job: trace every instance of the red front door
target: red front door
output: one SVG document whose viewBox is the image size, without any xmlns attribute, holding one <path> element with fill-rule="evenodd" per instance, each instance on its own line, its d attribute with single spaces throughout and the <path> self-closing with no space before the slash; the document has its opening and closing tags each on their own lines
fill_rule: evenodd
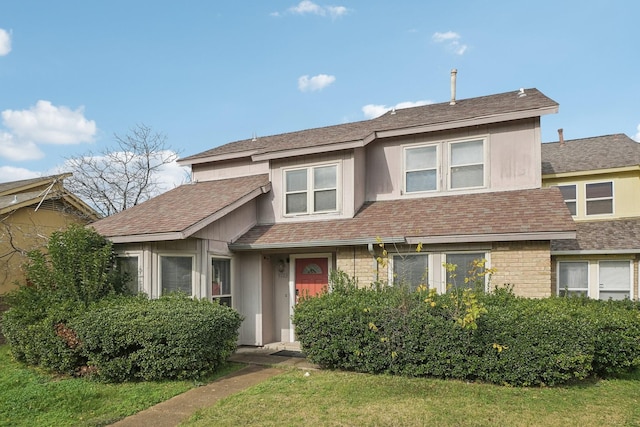
<svg viewBox="0 0 640 427">
<path fill-rule="evenodd" d="M 296 303 L 301 296 L 313 296 L 326 290 L 328 285 L 328 258 L 304 258 L 302 259 L 296 259 L 295 277 L 296 289 Z"/>
</svg>

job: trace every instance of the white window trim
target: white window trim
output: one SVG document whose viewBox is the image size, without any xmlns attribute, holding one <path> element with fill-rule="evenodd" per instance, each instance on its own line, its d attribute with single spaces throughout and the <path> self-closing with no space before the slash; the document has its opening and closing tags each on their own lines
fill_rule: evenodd
<svg viewBox="0 0 640 427">
<path fill-rule="evenodd" d="M 199 275 L 197 269 L 197 258 L 196 254 L 190 253 L 183 253 L 169 252 L 165 253 L 159 253 L 158 256 L 158 268 L 157 266 L 158 274 L 157 296 L 163 296 L 162 288 L 162 257 L 188 257 L 192 259 L 191 295 L 192 297 L 197 295 L 197 289 L 198 279 Z"/>
<path fill-rule="evenodd" d="M 286 168 L 282 170 L 282 211 L 284 217 L 293 217 L 315 215 L 320 215 L 333 214 L 341 212 L 342 188 L 342 168 L 341 162 L 327 162 L 310 164 L 302 166 Z M 317 168 L 327 167 L 330 166 L 336 166 L 336 210 L 329 210 L 315 211 L 314 196 L 315 191 L 330 190 L 330 188 L 317 190 L 314 189 L 313 171 Z M 304 191 L 296 191 L 288 192 L 286 179 L 287 177 L 287 172 L 298 171 L 302 170 L 307 170 L 307 187 L 305 191 L 307 196 L 307 212 L 287 213 L 287 195 L 290 194 L 302 193 Z"/>
<path fill-rule="evenodd" d="M 584 216 L 589 218 L 598 217 L 604 217 L 611 216 L 615 215 L 615 184 L 613 180 L 605 180 L 603 181 L 592 181 L 584 183 Z M 587 196 L 587 185 L 596 184 L 603 184 L 606 183 L 611 183 L 611 197 L 591 198 L 590 200 Z M 612 205 L 612 209 L 611 213 L 597 214 L 588 214 L 587 206 L 589 201 L 601 201 L 603 200 L 611 200 Z"/>
<path fill-rule="evenodd" d="M 442 169 L 441 150 L 442 142 L 434 143 L 402 146 L 403 177 L 403 192 L 407 194 L 432 193 L 441 191 L 442 179 Z M 429 169 L 409 169 L 406 167 L 407 151 L 413 149 L 431 147 L 435 145 L 436 151 L 436 190 L 431 190 L 407 191 L 407 173 L 426 170 L 431 170 Z"/>
<path fill-rule="evenodd" d="M 397 252 L 389 254 L 389 265 L 387 269 L 388 271 L 388 283 L 392 285 L 395 281 L 394 272 L 394 258 L 397 257 L 424 256 L 427 256 L 427 271 L 426 284 L 429 289 L 433 288 L 432 272 L 433 254 L 426 252 Z"/>
<path fill-rule="evenodd" d="M 587 263 L 587 297 L 594 299 L 599 299 L 600 285 L 599 287 L 600 277 L 600 263 L 610 261 L 621 261 L 629 263 L 629 299 L 635 299 L 634 286 L 634 282 L 633 278 L 634 274 L 634 264 L 633 260 L 625 258 L 619 259 L 614 258 L 612 259 L 586 259 L 564 260 L 558 260 L 556 263 L 556 295 L 560 295 L 561 288 L 560 283 L 560 263 Z"/>
<path fill-rule="evenodd" d="M 447 177 L 447 189 L 451 191 L 457 191 L 471 189 L 486 188 L 487 178 L 487 142 L 486 144 L 487 139 L 483 137 L 473 138 L 461 140 L 449 141 L 448 146 L 448 154 Z M 454 167 L 452 164 L 452 146 L 456 144 L 474 142 L 476 141 L 482 141 L 483 161 L 482 159 L 483 173 L 483 180 L 482 185 L 477 186 L 465 187 L 452 188 L 451 184 L 452 182 L 452 168 Z M 463 165 L 456 165 L 456 167 L 465 166 L 471 166 L 478 165 L 478 163 L 470 163 Z"/>
<path fill-rule="evenodd" d="M 133 257 L 137 258 L 138 270 L 138 286 L 137 293 L 145 293 L 143 281 L 144 277 L 143 255 L 142 251 L 125 251 L 116 253 L 116 257 L 120 258 L 124 258 Z"/>
<path fill-rule="evenodd" d="M 573 199 L 565 199 L 563 194 L 563 199 L 566 205 L 569 202 L 573 202 L 575 205 L 576 211 L 574 215 L 572 216 L 577 217 L 579 213 L 578 210 L 579 205 L 578 202 L 578 185 L 576 184 L 558 184 L 553 187 L 561 188 L 559 187 L 568 187 L 573 186 L 575 190 L 575 198 Z"/>
<path fill-rule="evenodd" d="M 477 250 L 466 250 L 464 251 L 447 251 L 442 253 L 442 264 L 441 268 L 442 280 L 440 286 L 439 292 L 446 293 L 448 284 L 449 275 L 447 271 L 446 272 L 447 255 L 467 254 L 482 253 L 483 257 L 486 261 L 485 264 L 484 269 L 487 270 L 491 268 L 491 254 L 489 251 Z M 489 280 L 488 275 L 484 275 L 484 291 L 487 292 L 488 290 Z"/>
<path fill-rule="evenodd" d="M 586 289 L 588 297 L 591 297 L 591 262 L 588 260 L 559 260 L 556 264 L 556 295 L 560 296 L 561 290 L 566 290 L 567 292 L 578 291 L 583 291 L 583 288 L 565 288 L 561 287 L 560 280 L 560 263 L 574 263 L 587 264 L 587 287 Z"/>
<path fill-rule="evenodd" d="M 488 163 L 489 157 L 489 135 L 477 135 L 479 136 L 451 139 L 446 139 L 437 141 L 403 145 L 401 150 L 402 154 L 402 187 L 401 194 L 414 195 L 427 193 L 454 192 L 471 190 L 484 189 L 489 187 L 489 167 Z M 472 142 L 474 141 L 482 141 L 483 151 L 483 183 L 479 186 L 454 188 L 451 187 L 451 146 L 459 143 Z M 436 146 L 437 164 L 436 168 L 437 174 L 436 182 L 437 190 L 428 190 L 407 192 L 406 181 L 407 172 L 406 163 L 406 150 L 415 148 L 428 147 L 431 146 Z M 476 165 L 477 163 L 468 165 Z"/>
<path fill-rule="evenodd" d="M 235 307 L 235 297 L 234 293 L 235 287 L 234 262 L 234 258 L 232 257 L 213 254 L 209 254 L 208 270 L 207 275 L 208 279 L 207 283 L 209 284 L 207 291 L 207 297 L 211 300 L 223 297 L 231 297 L 231 301 L 232 307 Z M 212 294 L 211 285 L 213 279 L 212 262 L 215 259 L 229 260 L 230 264 L 230 294 L 218 295 L 215 296 Z"/>
</svg>

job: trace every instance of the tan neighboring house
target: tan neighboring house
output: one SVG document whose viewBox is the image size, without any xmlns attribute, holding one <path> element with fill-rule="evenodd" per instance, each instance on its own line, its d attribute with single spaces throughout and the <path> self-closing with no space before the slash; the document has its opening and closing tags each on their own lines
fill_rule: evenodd
<svg viewBox="0 0 640 427">
<path fill-rule="evenodd" d="M 492 284 L 512 283 L 516 294 L 541 297 L 551 295 L 551 241 L 576 238 L 576 227 L 558 188 L 542 188 L 540 120 L 543 115 L 557 113 L 558 104 L 534 88 L 391 111 L 375 119 L 232 142 L 182 159 L 180 164 L 191 167 L 193 181 L 122 212 L 93 223 L 96 230 L 115 242 L 123 266 L 133 273 L 135 287 L 153 297 L 179 290 L 200 298 L 217 299 L 236 308 L 245 318 L 240 331 L 239 344 L 252 345 L 296 341 L 291 316 L 298 296 L 326 287 L 330 270 L 339 268 L 366 285 L 376 280 L 403 281 L 413 286 L 424 283 L 440 292 L 447 292 L 447 276 L 443 263 L 459 264 L 461 284 L 470 261 L 483 257 L 496 271 Z M 389 263 L 381 264 L 375 260 L 381 253 L 380 242 L 386 246 Z"/>
<path fill-rule="evenodd" d="M 573 240 L 552 241 L 552 276 L 553 292 L 559 294 L 579 294 L 598 299 L 638 299 L 640 247 L 640 144 L 623 134 L 618 134 L 564 141 L 560 132 L 560 141 L 542 144 L 542 178 L 544 187 L 559 187 L 577 226 L 577 238 Z"/>
<path fill-rule="evenodd" d="M 14 288 L 16 282 L 24 283 L 24 275 L 22 266 L 26 260 L 25 254 L 29 251 L 46 247 L 48 237 L 52 232 L 63 229 L 72 223 L 86 224 L 99 218 L 96 212 L 76 196 L 66 190 L 63 181 L 72 174 L 60 174 L 52 176 L 10 182 L 0 183 L 0 296 Z"/>
</svg>

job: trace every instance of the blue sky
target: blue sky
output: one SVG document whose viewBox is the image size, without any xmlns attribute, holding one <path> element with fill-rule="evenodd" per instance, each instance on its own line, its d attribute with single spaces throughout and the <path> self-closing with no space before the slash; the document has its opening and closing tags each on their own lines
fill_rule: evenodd
<svg viewBox="0 0 640 427">
<path fill-rule="evenodd" d="M 448 1 L 255 1 L 76 0 L 0 1 L 0 182 L 50 174 L 64 167 L 65 157 L 99 151 L 113 144 L 113 133 L 124 135 L 139 122 L 167 135 L 169 144 L 185 157 L 235 140 L 366 119 L 391 107 L 449 101 L 451 68 L 458 69 L 457 97 L 461 99 L 535 87 L 560 104 L 560 113 L 542 118 L 542 141 L 557 140 L 557 128 L 563 128 L 566 140 L 622 132 L 640 141 L 640 34 L 637 30 L 640 2 L 632 1 Z M 166 174 L 184 179 L 175 167 Z"/>
</svg>

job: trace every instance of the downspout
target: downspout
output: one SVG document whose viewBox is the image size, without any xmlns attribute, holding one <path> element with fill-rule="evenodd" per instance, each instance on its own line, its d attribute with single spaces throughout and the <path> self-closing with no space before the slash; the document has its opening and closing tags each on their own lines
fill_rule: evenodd
<svg viewBox="0 0 640 427">
<path fill-rule="evenodd" d="M 375 253 L 373 243 L 368 243 L 368 248 L 367 246 L 368 251 L 371 255 L 373 260 L 373 264 L 374 278 L 374 282 L 378 282 L 379 278 L 378 262 Z"/>
</svg>

